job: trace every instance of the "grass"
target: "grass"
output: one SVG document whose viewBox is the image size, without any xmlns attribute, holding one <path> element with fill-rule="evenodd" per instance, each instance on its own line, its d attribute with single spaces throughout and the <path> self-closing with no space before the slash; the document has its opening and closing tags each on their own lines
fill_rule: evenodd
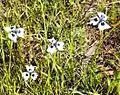
<svg viewBox="0 0 120 95">
<path fill-rule="evenodd" d="M 94 2 L 87 0 L 79 1 L 81 0 L 28 0 L 0 0 L 0 22 L 1 26 L 0 31 L 0 95 L 120 95 L 120 76 L 119 67 L 120 57 L 119 46 L 120 41 L 118 40 L 120 37 L 120 18 L 119 20 L 120 12 L 120 7 L 119 9 L 120 2 L 116 0 L 100 0 L 103 2 L 94 1 Z M 108 23 L 113 27 L 109 32 L 105 32 L 101 36 L 100 31 L 93 29 L 88 29 L 88 25 L 87 27 L 86 24 L 90 17 L 98 11 L 104 12 L 109 16 Z M 10 26 L 15 25 L 18 27 L 23 27 L 25 30 L 25 39 L 18 39 L 18 43 L 14 43 L 8 38 L 6 33 L 3 28 L 6 26 Z M 49 44 L 47 39 L 52 36 L 56 37 L 59 40 L 65 42 L 64 51 L 55 53 L 54 55 L 50 55 L 46 50 Z M 22 72 L 25 71 L 25 65 L 28 64 L 37 65 L 36 71 L 40 76 L 34 81 L 30 79 L 26 84 L 21 75 Z M 91 46 L 88 44 L 88 40 L 91 43 L 96 40 L 100 42 L 96 51 L 95 55 L 91 57 L 89 62 L 82 62 L 86 59 L 84 55 L 86 51 Z M 95 39 L 91 38 L 86 40 L 89 33 L 94 35 Z M 104 50 L 110 45 L 112 47 L 108 50 Z M 110 69 L 106 71 L 105 68 L 106 68 L 105 64 Z M 110 70 L 115 72 L 110 76 Z M 99 36 L 99 39 L 96 38 L 96 32 Z M 104 70 L 101 70 L 101 65 L 103 66 Z M 103 58 L 102 62 L 101 63 L 100 58 Z M 113 41 L 114 45 L 110 42 Z"/>
</svg>

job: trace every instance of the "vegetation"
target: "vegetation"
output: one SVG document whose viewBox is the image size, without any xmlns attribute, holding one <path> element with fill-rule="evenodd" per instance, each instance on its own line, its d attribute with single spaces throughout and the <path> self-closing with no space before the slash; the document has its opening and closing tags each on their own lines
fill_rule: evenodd
<svg viewBox="0 0 120 95">
<path fill-rule="evenodd" d="M 116 0 L 80 0 L 1 0 L 0 3 L 0 57 L 0 95 L 120 95 L 120 59 L 120 2 Z M 89 18 L 97 14 L 95 12 L 104 12 L 109 17 L 107 22 L 112 28 L 107 31 L 100 31 L 95 28 L 92 28 L 87 25 Z M 13 26 L 13 25 L 24 28 L 25 32 L 25 37 L 22 39 L 18 39 L 17 43 L 12 42 L 8 37 L 7 33 L 4 29 L 5 26 Z M 49 44 L 48 40 L 50 37 L 54 37 L 59 40 L 64 42 L 64 51 L 58 51 L 52 55 L 46 52 Z M 39 75 L 36 81 L 30 79 L 25 83 L 21 73 L 25 71 L 25 65 L 30 64 L 37 66 L 36 71 Z M 91 51 L 91 47 L 93 48 Z"/>
</svg>

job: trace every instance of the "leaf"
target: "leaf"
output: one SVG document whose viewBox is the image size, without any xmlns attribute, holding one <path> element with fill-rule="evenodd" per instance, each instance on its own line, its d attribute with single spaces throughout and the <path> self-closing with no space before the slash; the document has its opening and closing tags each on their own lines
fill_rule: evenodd
<svg viewBox="0 0 120 95">
<path fill-rule="evenodd" d="M 94 55 L 96 48 L 97 50 L 97 45 L 99 42 L 100 41 L 95 41 L 88 50 L 85 54 L 86 57 L 92 57 L 90 56 Z"/>
</svg>

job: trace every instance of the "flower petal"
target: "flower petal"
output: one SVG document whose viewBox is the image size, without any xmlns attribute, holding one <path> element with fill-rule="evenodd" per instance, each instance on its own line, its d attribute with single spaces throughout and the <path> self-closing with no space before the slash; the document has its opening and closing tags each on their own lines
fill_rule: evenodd
<svg viewBox="0 0 120 95">
<path fill-rule="evenodd" d="M 98 26 L 98 29 L 101 31 L 111 28 L 105 21 L 101 21 Z"/>
<path fill-rule="evenodd" d="M 24 29 L 22 28 L 18 28 L 17 31 L 17 36 L 20 37 L 24 38 Z"/>
<path fill-rule="evenodd" d="M 63 49 L 64 43 L 63 42 L 59 42 L 59 40 L 56 44 L 56 48 L 61 51 L 65 49 Z"/>
<path fill-rule="evenodd" d="M 38 74 L 36 72 L 32 72 L 34 73 L 31 73 L 31 78 L 34 80 L 36 80 L 38 76 Z"/>
<path fill-rule="evenodd" d="M 17 41 L 17 35 L 14 33 L 9 33 L 8 35 L 9 39 L 10 39 L 14 42 L 16 43 Z"/>
<path fill-rule="evenodd" d="M 23 77 L 25 81 L 29 79 L 30 75 L 28 72 L 23 72 L 22 74 L 22 78 Z"/>
<path fill-rule="evenodd" d="M 8 32 L 11 32 L 16 30 L 16 26 L 12 26 L 10 27 L 4 27 L 4 30 Z"/>
<path fill-rule="evenodd" d="M 55 38 L 54 37 L 50 39 L 48 39 L 50 43 L 55 44 L 56 42 Z"/>
<path fill-rule="evenodd" d="M 89 23 L 87 24 L 95 26 L 99 23 L 100 20 L 98 16 L 94 16 L 96 17 L 91 18 Z"/>
<path fill-rule="evenodd" d="M 98 15 L 100 19 L 106 21 L 108 17 L 107 16 L 107 15 L 102 12 L 97 12 Z"/>
<path fill-rule="evenodd" d="M 56 47 L 53 45 L 52 45 L 48 47 L 47 52 L 51 53 L 52 54 L 56 52 Z"/>
<path fill-rule="evenodd" d="M 26 67 L 26 69 L 29 73 L 34 72 L 34 70 L 35 66 L 29 65 L 24 66 Z"/>
</svg>

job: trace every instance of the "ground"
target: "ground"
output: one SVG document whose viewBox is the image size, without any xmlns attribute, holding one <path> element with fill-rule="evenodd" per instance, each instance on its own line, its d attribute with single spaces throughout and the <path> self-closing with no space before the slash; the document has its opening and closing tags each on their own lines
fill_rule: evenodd
<svg viewBox="0 0 120 95">
<path fill-rule="evenodd" d="M 64 0 L 0 0 L 0 62 L 0 95 L 120 95 L 120 48 L 120 1 L 118 0 Z M 88 26 L 87 24 L 90 18 L 96 15 L 97 12 L 104 12 L 108 17 L 107 23 L 111 26 L 111 29 L 103 31 L 99 31 L 98 29 Z M 5 26 L 13 26 L 13 25 L 24 28 L 25 32 L 24 38 L 19 38 L 16 44 L 8 38 L 8 33 L 4 29 Z M 58 40 L 64 42 L 64 51 L 58 51 L 52 55 L 47 52 L 47 49 L 49 44 L 48 39 L 54 37 Z M 37 67 L 35 71 L 38 73 L 38 77 L 35 81 L 30 78 L 26 83 L 22 76 L 22 72 L 26 71 L 25 66 L 31 64 Z"/>
</svg>

